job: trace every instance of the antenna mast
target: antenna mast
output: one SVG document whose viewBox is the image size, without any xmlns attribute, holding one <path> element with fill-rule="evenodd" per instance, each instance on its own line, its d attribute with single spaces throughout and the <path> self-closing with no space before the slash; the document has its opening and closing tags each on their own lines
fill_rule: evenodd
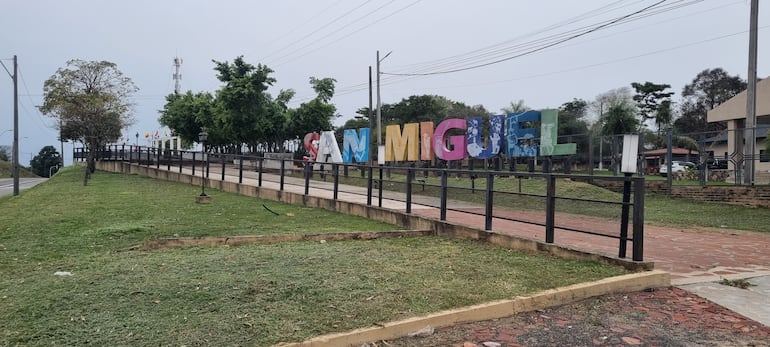
<svg viewBox="0 0 770 347">
<path fill-rule="evenodd" d="M 174 59 L 175 73 L 173 74 L 173 78 L 175 82 L 175 88 L 174 90 L 175 94 L 180 94 L 181 90 L 181 87 L 180 82 L 182 78 L 182 76 L 180 73 L 180 68 L 183 61 L 181 58 L 175 57 Z"/>
</svg>

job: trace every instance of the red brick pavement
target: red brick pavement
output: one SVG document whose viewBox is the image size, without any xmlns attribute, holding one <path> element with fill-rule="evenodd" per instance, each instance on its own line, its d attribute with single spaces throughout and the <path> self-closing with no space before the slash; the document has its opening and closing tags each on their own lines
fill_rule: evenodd
<svg viewBox="0 0 770 347">
<path fill-rule="evenodd" d="M 655 268 L 671 272 L 673 280 L 686 280 L 693 277 L 770 272 L 770 234 L 735 230 L 699 228 L 690 229 L 645 225 L 644 236 L 644 261 L 654 261 Z M 555 243 L 561 245 L 614 256 L 618 255 L 619 240 L 614 239 L 555 229 Z M 619 235 L 620 222 L 606 219 L 559 213 L 556 217 L 555 224 L 610 234 Z M 492 231 L 543 241 L 545 237 L 544 227 L 494 218 L 492 226 Z M 478 228 L 484 228 L 484 216 L 448 210 L 447 221 Z M 545 221 L 543 212 L 531 211 L 518 211 L 495 209 L 495 217 L 509 217 L 540 222 Z M 414 209 L 413 213 L 434 218 L 439 218 L 439 211 L 435 209 Z M 464 208 L 464 211 L 484 214 L 482 208 Z M 629 242 L 627 257 L 631 257 L 631 246 Z"/>
</svg>

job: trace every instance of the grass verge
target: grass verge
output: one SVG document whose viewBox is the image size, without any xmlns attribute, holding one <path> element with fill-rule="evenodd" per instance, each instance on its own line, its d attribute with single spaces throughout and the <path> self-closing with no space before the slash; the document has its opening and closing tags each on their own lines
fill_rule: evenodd
<svg viewBox="0 0 770 347">
<path fill-rule="evenodd" d="M 146 239 L 176 234 L 180 236 L 258 234 L 311 231 L 384 230 L 394 226 L 325 211 L 281 204 L 215 191 L 212 205 L 193 204 L 197 187 L 131 176 L 98 172 L 86 188 L 82 186 L 79 170 L 69 169 L 18 197 L 0 199 L 0 238 L 0 345 L 92 345 L 96 346 L 219 345 L 269 345 L 282 341 L 299 341 L 321 334 L 347 330 L 445 309 L 505 298 L 621 274 L 623 270 L 594 263 L 532 255 L 475 242 L 435 238 L 409 238 L 365 241 L 307 242 L 235 247 L 192 248 L 147 252 L 115 252 Z M 262 202 L 281 214 L 277 217 L 261 208 Z M 55 276 L 56 271 L 69 272 L 71 276 Z"/>
</svg>

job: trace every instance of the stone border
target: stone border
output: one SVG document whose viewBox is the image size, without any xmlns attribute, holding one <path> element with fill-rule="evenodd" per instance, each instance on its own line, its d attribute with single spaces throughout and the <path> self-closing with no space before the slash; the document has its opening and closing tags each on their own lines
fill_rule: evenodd
<svg viewBox="0 0 770 347">
<path fill-rule="evenodd" d="M 654 288 L 670 287 L 670 273 L 663 271 L 655 270 L 646 272 L 617 276 L 596 281 L 578 284 L 560 288 L 548 290 L 532 295 L 509 300 L 501 300 L 462 308 L 443 311 L 423 316 L 385 323 L 379 326 L 356 329 L 348 332 L 331 334 L 320 336 L 298 343 L 280 343 L 275 347 L 324 347 L 357 346 L 368 342 L 393 339 L 402 337 L 428 326 L 435 328 L 445 327 L 467 322 L 481 321 L 511 316 L 519 313 L 533 311 L 572 303 L 592 297 L 615 293 L 631 292 Z"/>
</svg>

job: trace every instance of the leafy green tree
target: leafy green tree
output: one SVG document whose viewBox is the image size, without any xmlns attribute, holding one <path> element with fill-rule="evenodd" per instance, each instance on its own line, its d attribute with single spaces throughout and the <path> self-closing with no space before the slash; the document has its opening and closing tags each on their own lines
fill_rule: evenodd
<svg viewBox="0 0 770 347">
<path fill-rule="evenodd" d="M 585 100 L 579 99 L 573 99 L 572 101 L 564 103 L 559 107 L 558 130 L 559 141 L 572 143 L 576 143 L 577 151 L 581 155 L 588 152 L 588 138 L 589 128 L 588 123 L 585 119 L 588 111 L 588 104 Z"/>
<path fill-rule="evenodd" d="M 184 146 L 189 146 L 193 143 L 198 141 L 198 134 L 205 128 L 209 134 L 209 143 L 218 145 L 226 142 L 221 132 L 216 131 L 220 128 L 216 126 L 215 101 L 213 96 L 207 92 L 203 92 L 194 94 L 190 91 L 184 94 L 169 94 L 166 98 L 166 103 L 160 112 L 159 123 L 173 129 L 176 135 L 180 137 Z"/>
<path fill-rule="evenodd" d="M 707 123 L 707 112 L 716 107 L 746 89 L 747 85 L 746 81 L 737 76 L 730 76 L 723 68 L 704 69 L 697 75 L 690 84 L 685 85 L 682 92 L 683 100 L 680 107 L 681 117 L 674 122 L 674 126 L 678 132 L 685 133 L 720 130 L 725 128 L 725 124 Z"/>
<path fill-rule="evenodd" d="M 519 100 L 510 102 L 510 105 L 501 109 L 502 112 L 507 114 L 510 113 L 517 113 L 524 112 L 530 110 L 530 109 L 527 105 L 526 107 L 524 100 L 520 99 Z"/>
<path fill-rule="evenodd" d="M 10 161 L 11 154 L 11 150 L 9 146 L 0 146 L 0 161 Z"/>
<path fill-rule="evenodd" d="M 50 177 L 51 172 L 56 172 L 62 163 L 62 159 L 59 153 L 54 146 L 49 145 L 42 148 L 36 156 L 31 160 L 30 165 L 33 172 L 37 175 L 43 177 Z M 57 169 L 51 170 L 52 167 L 56 167 Z"/>
<path fill-rule="evenodd" d="M 298 108 L 289 112 L 289 118 L 288 135 L 293 138 L 297 138 L 301 139 L 308 133 L 333 129 L 332 119 L 336 116 L 336 106 L 330 103 L 331 99 L 334 94 L 334 84 L 336 80 L 329 78 L 318 79 L 314 77 L 310 77 L 310 83 L 316 93 L 316 98 L 306 103 L 302 103 Z"/>
<path fill-rule="evenodd" d="M 66 67 L 60 69 L 44 83 L 44 96 L 43 105 L 38 108 L 42 113 L 57 119 L 56 123 L 59 128 L 62 139 L 81 142 L 88 152 L 87 163 L 84 178 L 84 186 L 95 169 L 96 152 L 109 143 L 116 141 L 121 137 L 123 129 L 132 123 L 132 105 L 129 100 L 132 94 L 139 90 L 129 78 L 124 76 L 114 63 L 106 61 L 69 60 Z"/>
<path fill-rule="evenodd" d="M 252 152 L 261 147 L 271 147 L 282 142 L 285 132 L 287 117 L 283 108 L 266 90 L 277 81 L 269 75 L 274 71 L 261 63 L 255 66 L 244 61 L 243 56 L 239 56 L 232 63 L 214 61 L 218 79 L 225 84 L 216 92 L 216 111 L 218 118 L 217 129 L 221 132 L 221 137 L 229 142 L 231 150 L 239 152 L 242 144 L 247 145 Z M 288 94 L 283 90 L 281 94 L 284 98 Z"/>
<path fill-rule="evenodd" d="M 661 105 L 666 104 L 670 110 L 670 97 L 675 93 L 665 91 L 671 87 L 669 84 L 657 84 L 649 82 L 642 83 L 634 82 L 630 85 L 635 89 L 636 93 L 632 98 L 637 104 L 638 111 L 642 118 L 641 125 L 648 120 L 654 119 L 659 130 L 662 123 L 666 125 L 666 116 L 670 122 L 670 111 L 668 114 L 659 112 Z"/>
<path fill-rule="evenodd" d="M 638 130 L 639 122 L 635 115 L 635 111 L 632 105 L 624 102 L 615 102 L 610 105 L 603 122 L 602 133 L 606 135 L 617 135 L 636 132 Z"/>
</svg>

